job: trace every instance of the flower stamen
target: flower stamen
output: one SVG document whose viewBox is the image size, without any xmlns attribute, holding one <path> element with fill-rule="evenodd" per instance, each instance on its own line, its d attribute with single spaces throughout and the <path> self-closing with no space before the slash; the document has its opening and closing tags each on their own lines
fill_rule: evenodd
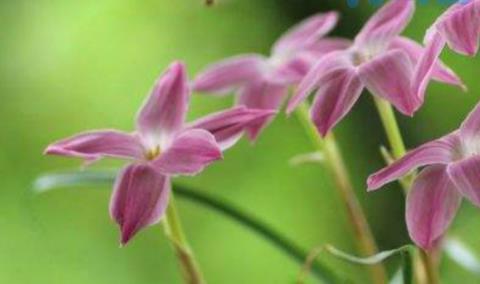
<svg viewBox="0 0 480 284">
<path fill-rule="evenodd" d="M 150 161 L 155 159 L 156 158 L 161 154 L 161 150 L 159 145 L 158 145 L 154 147 L 149 149 L 149 150 L 145 152 L 145 158 Z"/>
</svg>

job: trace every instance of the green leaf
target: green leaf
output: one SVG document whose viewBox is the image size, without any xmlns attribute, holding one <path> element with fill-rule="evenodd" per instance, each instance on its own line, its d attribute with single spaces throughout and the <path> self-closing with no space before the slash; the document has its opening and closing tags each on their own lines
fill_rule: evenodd
<svg viewBox="0 0 480 284">
<path fill-rule="evenodd" d="M 54 189 L 65 187 L 70 187 L 90 185 L 111 185 L 115 180 L 116 175 L 118 171 L 116 170 L 104 170 L 102 171 L 70 171 L 50 173 L 42 175 L 34 181 L 33 187 L 36 192 L 41 193 Z"/>
<path fill-rule="evenodd" d="M 354 264 L 367 265 L 375 265 L 384 261 L 391 257 L 395 256 L 400 255 L 402 260 L 402 267 L 401 265 L 403 282 L 405 284 L 412 284 L 412 262 L 411 257 L 415 248 L 413 245 L 405 245 L 401 247 L 395 249 L 379 252 L 379 253 L 369 257 L 360 257 L 351 255 L 336 248 L 330 245 L 326 245 L 324 250 L 336 257 L 343 260 Z"/>
<path fill-rule="evenodd" d="M 295 243 L 270 227 L 265 223 L 242 211 L 235 206 L 225 201 L 210 196 L 199 190 L 197 190 L 175 184 L 171 187 L 175 194 L 182 198 L 190 200 L 202 205 L 226 216 L 254 232 L 268 241 L 289 256 L 299 264 L 302 265 L 308 254 Z M 38 177 L 34 183 L 34 191 L 41 193 L 57 188 L 91 185 L 111 185 L 115 180 L 117 170 L 102 171 L 71 171 L 48 173 Z M 319 261 L 317 261 L 312 264 L 312 269 L 317 278 L 324 283 L 347 283 L 344 279 L 341 280 L 332 270 Z"/>
<path fill-rule="evenodd" d="M 372 256 L 366 257 L 359 257 L 351 255 L 336 248 L 328 244 L 325 248 L 326 251 L 340 259 L 344 260 L 351 263 L 365 265 L 374 265 L 380 263 L 389 258 L 393 256 L 398 255 L 402 253 L 410 254 L 410 250 L 415 247 L 411 245 L 407 245 L 394 249 L 380 252 Z"/>
</svg>

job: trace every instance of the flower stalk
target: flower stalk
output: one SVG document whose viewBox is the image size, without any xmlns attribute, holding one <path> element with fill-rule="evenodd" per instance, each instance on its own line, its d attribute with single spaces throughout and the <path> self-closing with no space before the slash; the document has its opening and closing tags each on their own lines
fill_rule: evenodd
<svg viewBox="0 0 480 284">
<path fill-rule="evenodd" d="M 397 160 L 401 158 L 407 153 L 403 138 L 391 104 L 387 101 L 381 98 L 374 96 L 374 101 L 387 137 L 389 141 L 394 160 Z M 436 284 L 439 283 L 437 269 L 435 262 L 431 255 L 419 248 L 418 247 L 418 252 L 415 256 L 415 273 L 418 283 Z M 412 174 L 399 179 L 405 195 L 408 194 L 414 174 Z"/>
<path fill-rule="evenodd" d="M 387 101 L 383 99 L 373 95 L 375 105 L 377 109 L 379 115 L 391 148 L 391 152 L 393 160 L 399 159 L 404 156 L 407 152 L 400 129 L 397 121 L 395 115 L 392 105 Z M 414 174 L 401 178 L 399 182 L 405 194 L 407 194 L 412 182 Z"/>
<path fill-rule="evenodd" d="M 391 149 L 394 159 L 398 159 L 405 155 L 406 149 L 394 112 L 391 104 L 387 101 L 381 98 L 374 96 L 374 101 L 380 117 L 388 139 L 391 147 Z"/>
<path fill-rule="evenodd" d="M 324 152 L 325 158 L 325 162 L 334 177 L 338 192 L 346 208 L 349 220 L 354 230 L 358 248 L 361 254 L 366 255 L 373 255 L 379 253 L 367 219 L 355 194 L 342 156 L 337 144 L 335 137 L 332 133 L 328 134 L 323 140 L 319 134 L 316 128 L 312 123 L 309 116 L 308 105 L 304 103 L 298 107 L 296 113 L 300 121 L 304 127 L 307 134 L 310 138 L 316 150 Z M 387 283 L 387 278 L 385 269 L 381 263 L 370 267 L 370 271 L 373 283 L 379 284 L 382 283 Z"/>
<path fill-rule="evenodd" d="M 430 252 L 420 249 L 419 250 L 419 256 L 421 259 L 423 263 L 425 272 L 425 283 L 432 284 L 439 284 L 440 282 L 438 273 L 437 264 L 434 257 L 433 256 Z"/>
<path fill-rule="evenodd" d="M 205 283 L 199 266 L 195 259 L 194 254 L 187 240 L 183 230 L 179 215 L 178 214 L 175 203 L 173 193 L 171 193 L 170 199 L 163 223 L 165 233 L 170 240 L 175 251 L 182 273 L 185 284 L 203 284 Z"/>
</svg>

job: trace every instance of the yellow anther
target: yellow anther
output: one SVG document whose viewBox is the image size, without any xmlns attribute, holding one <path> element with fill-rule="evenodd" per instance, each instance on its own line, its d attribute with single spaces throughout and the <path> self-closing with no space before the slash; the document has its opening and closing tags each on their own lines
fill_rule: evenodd
<svg viewBox="0 0 480 284">
<path fill-rule="evenodd" d="M 161 151 L 160 146 L 157 145 L 157 146 L 148 150 L 145 154 L 146 159 L 149 160 L 153 160 L 161 154 Z"/>
</svg>

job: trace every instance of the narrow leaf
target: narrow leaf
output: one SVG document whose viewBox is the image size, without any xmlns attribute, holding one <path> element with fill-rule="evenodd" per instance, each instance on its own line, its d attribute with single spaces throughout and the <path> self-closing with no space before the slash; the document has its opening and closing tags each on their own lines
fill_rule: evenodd
<svg viewBox="0 0 480 284">
<path fill-rule="evenodd" d="M 42 193 L 54 189 L 62 187 L 69 187 L 89 185 L 98 185 L 113 184 L 118 170 L 104 170 L 102 171 L 69 171 L 53 173 L 50 173 L 42 175 L 35 180 L 33 185 L 34 189 L 37 193 Z"/>
<path fill-rule="evenodd" d="M 307 253 L 296 244 L 292 242 L 281 234 L 271 228 L 266 224 L 260 221 L 225 201 L 215 198 L 204 193 L 200 190 L 190 188 L 174 184 L 172 188 L 175 194 L 182 198 L 190 200 L 209 208 L 216 212 L 226 216 L 254 232 L 268 241 L 294 260 L 301 265 L 307 257 Z M 36 179 L 34 183 L 34 190 L 38 193 L 42 193 L 56 188 L 81 186 L 90 185 L 113 185 L 117 171 L 115 170 L 102 171 L 76 171 L 49 173 L 43 175 Z M 351 283 L 346 280 L 336 275 L 336 273 L 319 261 L 315 261 L 312 266 L 312 270 L 317 278 L 324 283 Z"/>
<path fill-rule="evenodd" d="M 410 254 L 410 250 L 414 247 L 411 245 L 407 245 L 394 249 L 380 252 L 372 256 L 366 257 L 359 257 L 351 255 L 336 248 L 330 245 L 325 246 L 325 250 L 336 257 L 351 263 L 365 265 L 374 265 L 380 263 L 389 258 L 396 255 L 404 253 Z"/>
</svg>

